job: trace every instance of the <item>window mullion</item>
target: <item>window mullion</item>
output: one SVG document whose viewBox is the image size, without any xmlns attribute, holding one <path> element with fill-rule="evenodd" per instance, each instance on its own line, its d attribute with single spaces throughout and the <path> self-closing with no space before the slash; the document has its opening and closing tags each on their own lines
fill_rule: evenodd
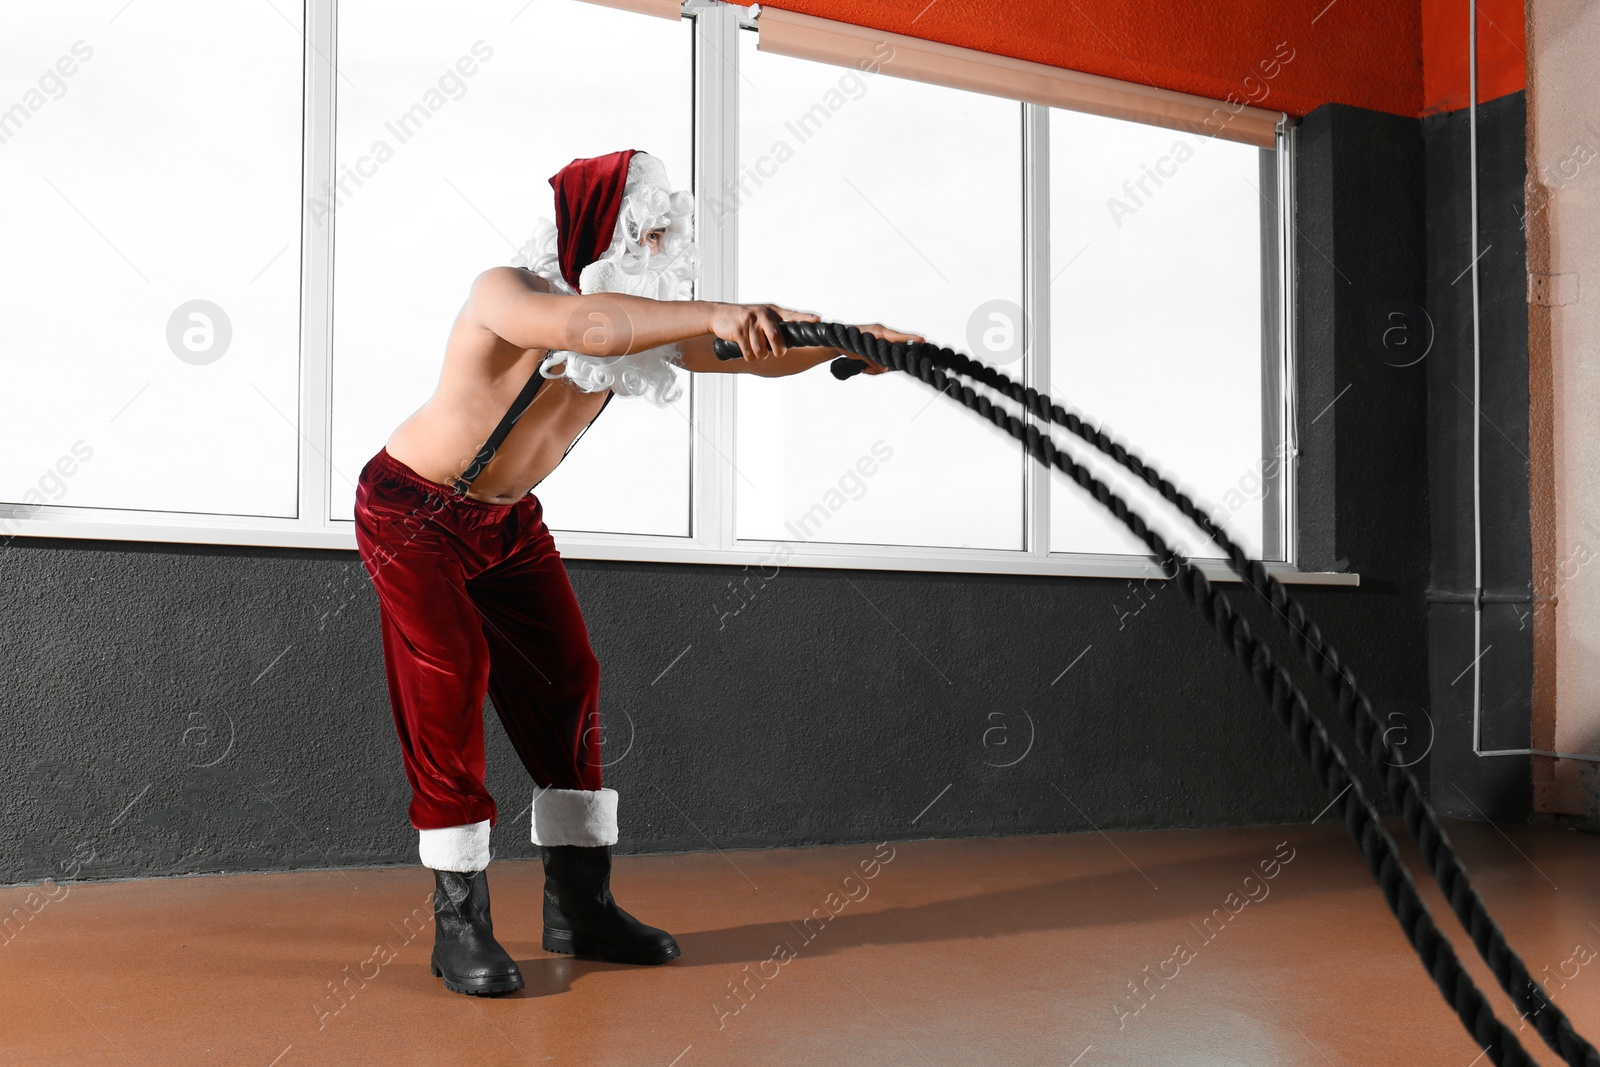
<svg viewBox="0 0 1600 1067">
<path fill-rule="evenodd" d="M 300 388 L 298 458 L 298 522 L 317 529 L 329 526 L 331 510 L 331 406 L 333 265 L 333 221 L 327 215 L 315 216 L 310 206 L 333 181 L 335 168 L 335 110 L 336 0 L 305 0 L 301 280 Z"/>
<path fill-rule="evenodd" d="M 721 210 L 721 189 L 737 168 L 738 96 L 737 47 L 737 10 L 727 4 L 696 12 L 694 68 L 696 230 L 702 265 L 696 295 L 702 300 L 731 301 L 734 297 L 737 261 L 737 215 Z M 727 549 L 734 541 L 733 455 L 734 451 L 734 382 L 732 374 L 698 374 L 694 381 L 693 539 L 704 548 Z"/>
<path fill-rule="evenodd" d="M 1261 450 L 1263 501 L 1261 539 L 1261 557 L 1270 560 L 1284 558 L 1282 508 L 1284 479 L 1276 455 L 1284 436 L 1283 399 L 1285 394 L 1282 361 L 1279 255 L 1281 247 L 1281 206 L 1277 156 L 1274 151 L 1260 150 L 1259 184 L 1262 194 L 1259 200 L 1261 275 L 1261 375 L 1262 429 Z"/>
<path fill-rule="evenodd" d="M 1039 104 L 1022 103 L 1022 182 L 1024 353 L 1022 380 L 1044 394 L 1050 392 L 1049 312 L 1050 308 L 1049 235 L 1049 108 Z M 1024 514 L 1026 523 L 1024 549 L 1031 555 L 1042 558 L 1049 554 L 1051 470 L 1033 461 L 1030 455 L 1025 454 Z M 1029 411 L 1023 418 L 1047 433 L 1050 426 Z"/>
</svg>

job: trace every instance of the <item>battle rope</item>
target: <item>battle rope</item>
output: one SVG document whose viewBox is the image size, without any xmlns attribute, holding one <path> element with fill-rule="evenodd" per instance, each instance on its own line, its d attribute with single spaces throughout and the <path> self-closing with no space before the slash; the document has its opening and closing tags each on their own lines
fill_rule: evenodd
<svg viewBox="0 0 1600 1067">
<path fill-rule="evenodd" d="M 921 342 L 890 342 L 841 323 L 783 322 L 780 328 L 788 346 L 833 346 L 890 369 L 904 371 L 959 401 L 1024 443 L 1035 458 L 1068 474 L 1149 547 L 1165 576 L 1175 578 L 1186 597 L 1253 678 L 1331 794 L 1396 919 L 1448 1003 L 1495 1064 L 1533 1064 L 1533 1060 L 1497 1017 L 1435 925 L 1394 845 L 1339 748 L 1310 711 L 1303 694 L 1221 592 L 1214 592 L 1205 576 L 1150 529 L 1141 516 L 1038 431 L 945 371 L 963 373 L 1018 402 L 1041 419 L 1062 425 L 1142 478 L 1226 551 L 1230 568 L 1270 605 L 1306 661 L 1323 678 L 1373 761 L 1387 765 L 1386 784 L 1400 798 L 1406 827 L 1417 842 L 1439 886 L 1507 995 L 1525 1011 L 1546 1043 L 1573 1067 L 1600 1067 L 1600 1056 L 1533 980 L 1482 903 L 1415 780 L 1383 738 L 1370 703 L 1313 622 L 1260 561 L 1248 557 L 1208 516 L 1153 468 L 1034 389 L 1022 386 L 993 368 L 951 350 Z M 719 359 L 740 358 L 738 345 L 720 340 L 714 346 Z M 842 379 L 861 368 L 852 360 L 835 360 L 834 374 Z"/>
<path fill-rule="evenodd" d="M 1595 1051 L 1575 1033 L 1568 1018 L 1546 1000 L 1533 999 L 1543 995 L 1472 887 L 1443 830 L 1437 824 L 1414 776 L 1402 767 L 1383 738 L 1382 728 L 1369 700 L 1346 669 L 1341 668 L 1338 653 L 1323 641 L 1318 629 L 1278 580 L 1236 546 L 1219 526 L 1157 472 L 1108 437 L 1050 403 L 1050 398 L 1017 384 L 989 366 L 946 348 L 929 357 L 938 365 L 965 374 L 1000 391 L 1050 421 L 1061 424 L 1133 472 L 1175 506 L 1226 551 L 1232 568 L 1268 603 L 1307 663 L 1319 674 L 1374 763 L 1388 767 L 1385 783 L 1400 801 L 1406 825 L 1451 907 L 1503 988 L 1532 1017 L 1540 1036 L 1569 1063 L 1595 1064 Z"/>
</svg>

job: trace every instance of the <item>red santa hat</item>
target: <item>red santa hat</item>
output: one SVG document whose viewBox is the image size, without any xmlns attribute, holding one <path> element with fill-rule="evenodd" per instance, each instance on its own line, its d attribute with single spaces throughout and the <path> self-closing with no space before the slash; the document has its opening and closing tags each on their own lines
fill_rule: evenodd
<svg viewBox="0 0 1600 1067">
<path fill-rule="evenodd" d="M 548 180 L 554 191 L 559 265 L 563 279 L 576 291 L 581 292 L 579 281 L 583 268 L 599 259 L 610 247 L 621 208 L 631 160 L 640 150 L 628 149 L 595 157 L 575 159 Z"/>
</svg>

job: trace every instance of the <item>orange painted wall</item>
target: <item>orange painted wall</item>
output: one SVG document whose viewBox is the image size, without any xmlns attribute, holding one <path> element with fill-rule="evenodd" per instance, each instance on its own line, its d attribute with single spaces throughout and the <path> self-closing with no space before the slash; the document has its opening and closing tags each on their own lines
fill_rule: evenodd
<svg viewBox="0 0 1600 1067">
<path fill-rule="evenodd" d="M 1456 110 L 1468 106 L 1469 86 L 1468 54 L 1469 50 L 1468 9 L 1464 0 L 1422 0 L 1422 42 L 1424 59 L 1423 114 Z M 1526 84 L 1526 23 L 1523 0 L 1477 0 L 1477 14 L 1479 97 L 1480 103 L 1523 89 Z"/>
<path fill-rule="evenodd" d="M 1466 103 L 1465 0 L 1165 0 L 814 0 L 785 0 L 768 6 L 1221 100 L 1233 98 L 1300 116 L 1329 101 L 1410 116 Z M 1480 98 L 1486 100 L 1522 88 L 1523 0 L 1480 0 Z M 1294 56 L 1269 78 L 1264 76 L 1283 42 Z M 1451 18 L 1460 25 L 1459 43 L 1452 38 Z M 1452 102 L 1455 82 L 1460 81 L 1459 103 Z"/>
</svg>

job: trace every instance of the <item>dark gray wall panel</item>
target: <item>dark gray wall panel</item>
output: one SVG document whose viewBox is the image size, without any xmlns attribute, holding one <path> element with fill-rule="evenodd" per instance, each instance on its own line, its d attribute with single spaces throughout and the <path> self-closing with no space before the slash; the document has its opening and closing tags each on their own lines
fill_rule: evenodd
<svg viewBox="0 0 1600 1067">
<path fill-rule="evenodd" d="M 620 791 L 621 851 L 679 850 L 1141 827 L 1197 827 L 1311 819 L 1326 803 L 1248 680 L 1171 585 L 1140 599 L 1126 581 L 784 569 L 737 616 L 719 617 L 730 567 L 572 562 L 568 565 L 602 665 L 607 784 Z M 76 856 L 86 878 L 416 862 L 416 843 L 383 679 L 376 602 L 354 553 L 27 540 L 3 556 L 8 624 L 0 638 L 6 708 L 0 884 L 62 876 Z M 1306 600 L 1379 691 L 1413 691 L 1420 663 L 1395 651 L 1415 606 L 1350 590 L 1307 590 Z M 530 856 L 527 811 L 532 786 L 488 707 L 489 784 L 501 807 L 495 855 Z M 1262 633 L 1270 624 L 1257 605 L 1242 604 Z"/>
<path fill-rule="evenodd" d="M 1525 93 L 1517 92 L 1478 107 L 1478 168 L 1481 406 L 1473 407 L 1469 133 L 1467 111 L 1423 119 L 1428 181 L 1428 312 L 1435 324 L 1436 342 L 1426 361 L 1429 384 L 1429 458 L 1434 552 L 1430 601 L 1434 701 L 1441 727 L 1433 773 L 1435 802 L 1442 812 L 1469 818 L 1524 819 L 1532 806 L 1531 766 L 1528 757 L 1484 757 L 1473 754 L 1472 717 L 1473 466 L 1473 425 L 1480 422 L 1484 609 L 1481 659 L 1484 749 L 1529 748 L 1532 679 L 1531 554 L 1529 485 L 1529 378 L 1525 235 L 1522 228 L 1525 174 Z"/>
</svg>

